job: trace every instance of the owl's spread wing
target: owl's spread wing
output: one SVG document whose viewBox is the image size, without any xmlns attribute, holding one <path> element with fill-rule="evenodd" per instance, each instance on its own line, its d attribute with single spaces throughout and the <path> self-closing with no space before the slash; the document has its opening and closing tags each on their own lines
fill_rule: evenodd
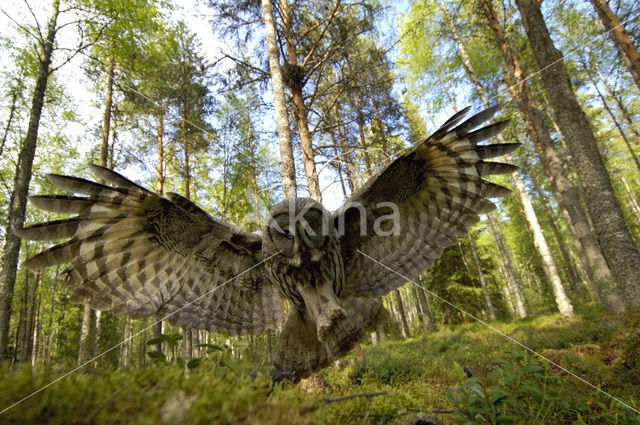
<svg viewBox="0 0 640 425">
<path fill-rule="evenodd" d="M 43 241 L 70 239 L 46 250 L 25 262 L 25 266 L 36 269 L 69 262 L 68 282 L 73 289 L 70 300 L 75 303 L 87 302 L 96 310 L 111 310 L 118 315 L 167 317 L 168 322 L 179 326 L 217 331 L 224 330 L 233 335 L 258 333 L 268 328 L 276 327 L 282 318 L 281 298 L 267 279 L 263 263 L 261 235 L 243 231 L 210 216 L 193 203 L 177 194 L 168 194 L 166 198 L 157 195 L 114 172 L 98 166 L 91 166 L 97 176 L 113 185 L 109 186 L 74 177 L 49 175 L 48 179 L 54 184 L 70 192 L 87 196 L 31 196 L 30 201 L 39 208 L 58 213 L 78 214 L 73 218 L 30 226 L 16 232 L 23 238 Z"/>
<path fill-rule="evenodd" d="M 483 160 L 509 153 L 518 147 L 518 143 L 481 145 L 477 144 L 496 135 L 506 126 L 506 121 L 489 125 L 478 130 L 472 131 L 492 117 L 497 108 L 492 107 L 460 123 L 469 108 L 453 116 L 434 134 L 397 159 L 380 173 L 372 178 L 339 209 L 333 214 L 339 231 L 344 228 L 341 246 L 345 269 L 345 293 L 360 296 L 381 295 L 404 284 L 407 280 L 399 275 L 412 279 L 433 266 L 434 260 L 441 256 L 442 250 L 457 243 L 457 238 L 466 234 L 470 226 L 480 220 L 478 214 L 491 212 L 496 207 L 488 198 L 501 197 L 511 193 L 508 189 L 481 179 L 485 175 L 510 173 L 518 168 L 512 165 Z M 366 257 L 358 250 L 392 268 L 396 273 Z M 395 233 L 393 224 L 398 226 Z"/>
</svg>

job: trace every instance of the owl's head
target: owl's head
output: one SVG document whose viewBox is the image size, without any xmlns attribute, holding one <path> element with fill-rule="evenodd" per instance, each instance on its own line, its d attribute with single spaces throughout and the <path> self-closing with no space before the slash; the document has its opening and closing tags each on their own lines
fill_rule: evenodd
<svg viewBox="0 0 640 425">
<path fill-rule="evenodd" d="M 280 251 L 290 264 L 297 266 L 310 261 L 317 261 L 325 255 L 331 239 L 337 237 L 331 213 L 318 202 L 310 198 L 298 198 L 283 201 L 275 205 L 270 214 L 267 228 L 264 235 L 266 247 L 271 251 L 276 252 Z"/>
</svg>

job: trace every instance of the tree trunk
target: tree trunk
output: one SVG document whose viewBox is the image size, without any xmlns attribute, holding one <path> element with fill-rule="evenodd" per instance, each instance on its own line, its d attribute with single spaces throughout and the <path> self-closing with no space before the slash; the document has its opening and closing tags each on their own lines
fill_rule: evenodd
<svg viewBox="0 0 640 425">
<path fill-rule="evenodd" d="M 486 280 L 484 275 L 475 243 L 470 233 L 468 233 L 467 236 L 474 261 L 481 284 L 482 289 L 488 311 L 489 319 L 493 321 L 497 319 L 496 318 L 495 311 L 488 290 Z"/>
<path fill-rule="evenodd" d="M 580 61 L 583 67 L 584 72 L 586 73 L 600 100 L 604 108 L 614 124 L 623 140 L 639 172 L 640 170 L 640 162 L 629 141 L 627 135 L 622 126 L 611 109 L 605 97 L 598 86 L 598 83 L 595 78 L 590 72 L 584 59 L 580 56 Z"/>
<path fill-rule="evenodd" d="M 157 126 L 156 144 L 157 152 L 156 179 L 156 190 L 159 195 L 163 195 L 164 183 L 164 148 L 163 144 L 164 122 L 164 111 L 161 109 L 159 109 L 156 116 Z"/>
<path fill-rule="evenodd" d="M 615 101 L 618 108 L 622 114 L 627 124 L 629 129 L 632 131 L 636 138 L 640 140 L 640 132 L 636 129 L 634 120 L 632 119 L 627 106 L 625 106 L 616 90 L 609 85 L 604 77 L 600 76 L 600 78 L 609 94 Z"/>
<path fill-rule="evenodd" d="M 184 167 L 183 180 L 185 197 L 190 200 L 190 172 L 189 155 L 190 155 L 188 134 L 187 127 L 188 123 L 187 110 L 187 100 L 183 98 L 182 125 L 182 136 L 184 160 Z"/>
<path fill-rule="evenodd" d="M 276 30 L 273 18 L 271 4 L 270 0 L 262 0 L 262 8 L 263 16 L 266 32 L 266 40 L 268 48 L 269 64 L 273 89 L 274 103 L 279 141 L 282 173 L 283 192 L 286 199 L 296 198 L 295 169 L 289 124 L 284 94 L 284 86 L 279 61 L 279 54 L 276 39 Z"/>
<path fill-rule="evenodd" d="M 358 126 L 360 142 L 366 171 L 366 173 L 370 175 L 373 174 L 369 151 L 365 137 L 364 126 L 364 121 L 360 107 L 359 97 L 355 87 L 355 85 L 352 81 L 351 96 L 354 104 L 353 104 L 356 114 L 356 121 Z"/>
<path fill-rule="evenodd" d="M 570 251 L 556 223 L 553 212 L 549 206 L 544 194 L 541 189 L 537 179 L 532 172 L 529 176 L 532 182 L 533 187 L 540 202 L 540 204 L 547 218 L 548 222 L 556 241 L 566 267 L 568 276 L 574 287 L 577 288 L 583 283 L 579 276 L 578 271 L 572 259 Z"/>
<path fill-rule="evenodd" d="M 494 213 L 487 214 L 490 229 L 498 247 L 501 257 L 505 276 L 508 287 L 509 294 L 512 296 L 512 303 L 515 311 L 518 316 L 523 319 L 527 317 L 527 315 L 522 292 L 521 285 L 516 276 L 512 263 L 511 256 L 507 248 L 502 234 L 497 224 Z"/>
<path fill-rule="evenodd" d="M 283 24 L 283 29 L 288 55 L 288 61 L 286 70 L 288 71 L 287 80 L 292 92 L 296 119 L 308 189 L 310 197 L 321 202 L 321 195 L 316 167 L 311 134 L 309 130 L 307 111 L 302 91 L 304 84 L 304 69 L 298 65 L 296 45 L 293 35 L 290 11 L 287 0 L 280 1 Z"/>
<path fill-rule="evenodd" d="M 156 191 L 161 196 L 163 195 L 165 175 L 164 174 L 164 146 L 163 142 L 164 130 L 164 108 L 161 103 L 156 113 L 156 147 L 157 153 L 156 176 Z M 152 329 L 152 336 L 156 338 L 161 336 L 163 331 L 163 322 L 153 317 L 154 322 Z M 158 352 L 163 352 L 163 344 L 157 344 L 156 347 Z"/>
<path fill-rule="evenodd" d="M 395 302 L 398 314 L 400 319 L 401 327 L 402 334 L 405 339 L 409 337 L 410 333 L 404 307 L 399 289 L 396 288 L 393 292 L 395 298 Z"/>
<path fill-rule="evenodd" d="M 608 310 L 612 312 L 620 311 L 622 304 L 615 289 L 611 290 L 612 284 L 612 276 L 597 240 L 589 228 L 587 219 L 581 209 L 577 197 L 564 169 L 562 159 L 553 142 L 529 86 L 524 78 L 524 74 L 517 58 L 510 46 L 503 29 L 499 22 L 491 4 L 491 0 L 481 0 L 483 11 L 503 56 L 506 65 L 505 78 L 514 99 L 517 105 L 526 127 L 540 157 L 543 168 L 550 182 L 556 198 L 563 209 L 567 211 L 573 238 L 580 251 L 585 252 L 585 257 L 581 259 L 596 285 L 595 292 L 605 305 Z"/>
<path fill-rule="evenodd" d="M 534 240 L 534 244 L 541 258 L 544 271 L 552 286 L 557 304 L 561 313 L 566 316 L 573 316 L 573 309 L 571 304 L 562 285 L 554 260 L 549 248 L 529 197 L 526 191 L 520 174 L 517 171 L 512 174 L 516 190 L 520 198 L 525 213 L 525 217 L 529 225 Z M 470 77 L 475 84 L 476 88 L 486 107 L 490 106 L 488 100 L 472 66 L 467 52 L 457 33 L 457 29 L 454 24 L 443 1 L 439 0 L 441 8 L 447 17 L 451 29 L 458 46 L 464 64 Z M 502 136 L 498 134 L 498 140 L 502 143 L 504 143 Z M 510 156 L 506 156 L 509 162 L 513 162 Z M 489 1 L 491 0 L 483 0 L 483 4 Z"/>
<path fill-rule="evenodd" d="M 41 41 L 42 51 L 39 56 L 39 69 L 32 100 L 32 104 L 27 132 L 20 151 L 14 182 L 14 189 L 10 197 L 8 212 L 8 222 L 5 234 L 4 254 L 2 260 L 2 268 L 0 272 L 0 362 L 5 359 L 7 352 L 9 325 L 20 247 L 20 238 L 14 234 L 13 229 L 22 228 L 25 216 L 27 196 L 32 172 L 32 167 L 36 149 L 39 124 L 42 112 L 55 40 L 60 1 L 54 0 L 53 5 L 53 11 L 48 23 L 46 39 Z"/>
<path fill-rule="evenodd" d="M 542 69 L 541 76 L 552 106 L 556 113 L 559 125 L 572 154 L 572 159 L 583 187 L 586 204 L 592 218 L 604 254 L 613 275 L 620 288 L 623 301 L 628 307 L 640 308 L 640 256 L 627 227 L 619 204 L 617 200 L 588 120 L 576 99 L 572 84 L 562 61 L 562 53 L 555 48 L 541 13 L 539 3 L 535 0 L 516 0 L 530 44 L 538 65 Z M 604 288 L 605 294 L 609 294 L 609 288 Z"/>
<path fill-rule="evenodd" d="M 81 323 L 80 338 L 78 354 L 78 365 L 82 365 L 90 358 L 91 354 L 91 344 L 89 343 L 90 339 L 91 329 L 92 325 L 93 311 L 90 306 L 88 302 L 83 305 L 83 310 L 81 318 Z"/>
<path fill-rule="evenodd" d="M 109 155 L 109 137 L 111 129 L 111 122 L 113 103 L 113 89 L 115 78 L 115 58 L 112 54 L 107 73 L 107 83 L 105 104 L 101 134 L 101 144 L 99 165 L 103 167 L 107 167 Z M 99 340 L 99 331 L 100 316 L 99 312 L 95 312 L 95 320 L 93 319 L 94 311 L 85 306 L 83 312 L 80 336 L 79 345 L 78 364 L 82 364 L 86 361 L 91 350 L 88 346 L 91 343 L 88 338 L 91 333 L 92 327 L 95 323 L 94 344 L 97 348 Z M 104 184 L 103 179 L 97 178 L 98 182 Z"/>
<path fill-rule="evenodd" d="M 536 215 L 533 205 L 525 190 L 524 183 L 521 178 L 519 173 L 515 172 L 512 176 L 516 186 L 516 190 L 520 196 L 522 204 L 527 221 L 530 226 L 535 246 L 541 258 L 544 272 L 551 285 L 552 289 L 558 309 L 562 315 L 569 317 L 573 316 L 573 307 L 566 293 L 556 267 L 554 259 Z"/>
<path fill-rule="evenodd" d="M 590 0 L 618 51 L 632 76 L 632 78 L 640 90 L 640 53 L 622 24 L 617 17 L 609 7 L 606 0 Z"/>
<path fill-rule="evenodd" d="M 110 60 L 107 76 L 107 87 L 103 123 L 101 134 L 101 150 L 100 165 L 104 167 L 107 166 L 109 151 L 109 139 L 111 118 L 112 112 L 114 79 L 115 67 L 115 58 L 113 55 Z"/>
<path fill-rule="evenodd" d="M 354 193 L 357 187 L 355 165 L 351 154 L 351 150 L 346 133 L 343 126 L 343 118 L 338 106 L 334 106 L 335 115 L 336 117 L 337 129 L 341 148 L 342 158 L 346 165 L 345 167 L 345 171 L 347 178 L 347 182 L 349 187 L 350 193 Z"/>
<path fill-rule="evenodd" d="M 256 159 L 256 155 L 255 136 L 251 119 L 251 110 L 248 104 L 247 107 L 248 139 L 248 145 L 251 157 L 250 159 L 251 163 L 251 180 L 253 201 L 255 210 L 256 220 L 256 229 L 251 229 L 254 230 L 260 229 L 261 224 L 261 219 L 260 204 L 258 178 L 258 165 Z"/>
<path fill-rule="evenodd" d="M 425 322 L 425 328 L 428 330 L 433 330 L 435 327 L 433 316 L 430 305 L 428 300 L 426 291 L 424 288 L 424 279 L 420 275 L 419 282 L 421 286 L 417 288 L 417 292 L 419 300 L 421 305 L 421 309 L 423 313 Z"/>
<path fill-rule="evenodd" d="M 11 94 L 11 100 L 9 109 L 9 113 L 3 134 L 2 139 L 0 143 L 0 159 L 4 151 L 4 149 L 8 136 L 11 131 L 11 127 L 16 114 L 17 104 L 19 89 L 18 87 L 13 87 Z"/>
</svg>

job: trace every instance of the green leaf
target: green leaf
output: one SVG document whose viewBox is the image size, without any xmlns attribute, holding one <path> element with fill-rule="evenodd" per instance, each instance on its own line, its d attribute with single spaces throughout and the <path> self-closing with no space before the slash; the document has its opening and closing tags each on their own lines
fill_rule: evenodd
<svg viewBox="0 0 640 425">
<path fill-rule="evenodd" d="M 193 358 L 195 359 L 191 359 L 187 364 L 187 368 L 190 369 L 194 369 L 200 366 L 201 360 L 200 358 Z"/>
<path fill-rule="evenodd" d="M 162 361 L 162 362 L 166 361 L 166 357 L 162 352 L 158 351 L 151 351 L 146 353 L 148 357 L 155 361 Z"/>
</svg>

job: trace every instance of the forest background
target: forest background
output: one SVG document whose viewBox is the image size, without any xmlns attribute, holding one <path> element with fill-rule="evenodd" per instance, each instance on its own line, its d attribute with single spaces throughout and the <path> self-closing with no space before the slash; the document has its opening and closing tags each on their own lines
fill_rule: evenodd
<svg viewBox="0 0 640 425">
<path fill-rule="evenodd" d="M 251 422 L 281 418 L 302 422 L 411 421 L 421 415 L 448 422 L 505 423 L 534 415 L 539 423 L 606 420 L 622 422 L 635 420 L 639 404 L 640 290 L 640 159 L 640 52 L 640 4 L 636 1 L 435 0 L 407 2 L 353 1 L 201 1 L 194 3 L 142 0 L 53 0 L 49 2 L 10 2 L 0 6 L 2 64 L 0 74 L 0 236 L 3 240 L 0 274 L 0 355 L 3 377 L 0 421 L 38 421 L 116 422 L 124 417 L 150 423 L 181 421 L 231 420 L 239 415 Z M 68 303 L 62 268 L 33 273 L 18 264 L 45 247 L 42 243 L 21 241 L 10 229 L 56 217 L 26 205 L 26 195 L 55 191 L 44 175 L 49 172 L 91 177 L 87 163 L 109 166 L 159 193 L 179 192 L 222 220 L 256 231 L 273 203 L 290 195 L 311 196 L 333 209 L 396 156 L 435 130 L 448 116 L 469 105 L 475 110 L 500 103 L 500 118 L 512 119 L 499 141 L 523 144 L 509 160 L 521 167 L 513 176 L 493 180 L 514 190 L 514 195 L 506 198 L 417 281 L 382 297 L 392 319 L 343 362 L 312 379 L 311 390 L 289 385 L 267 393 L 260 378 L 238 387 L 231 384 L 251 372 L 267 369 L 278 331 L 254 337 L 232 337 L 119 316 Z M 14 403 L 79 365 L 83 370 L 14 407 Z M 337 395 L 388 391 L 386 395 L 358 397 L 334 404 L 324 390 Z M 545 356 L 546 361 L 493 331 L 499 330 Z M 158 389 L 157 395 L 132 395 L 133 387 Z M 187 410 L 167 406 L 175 397 Z M 99 396 L 86 399 L 81 391 L 95 391 Z M 206 395 L 207 384 L 215 388 L 216 396 Z M 234 404 L 216 403 L 225 394 Z M 569 374 L 581 375 L 592 387 Z"/>
</svg>

